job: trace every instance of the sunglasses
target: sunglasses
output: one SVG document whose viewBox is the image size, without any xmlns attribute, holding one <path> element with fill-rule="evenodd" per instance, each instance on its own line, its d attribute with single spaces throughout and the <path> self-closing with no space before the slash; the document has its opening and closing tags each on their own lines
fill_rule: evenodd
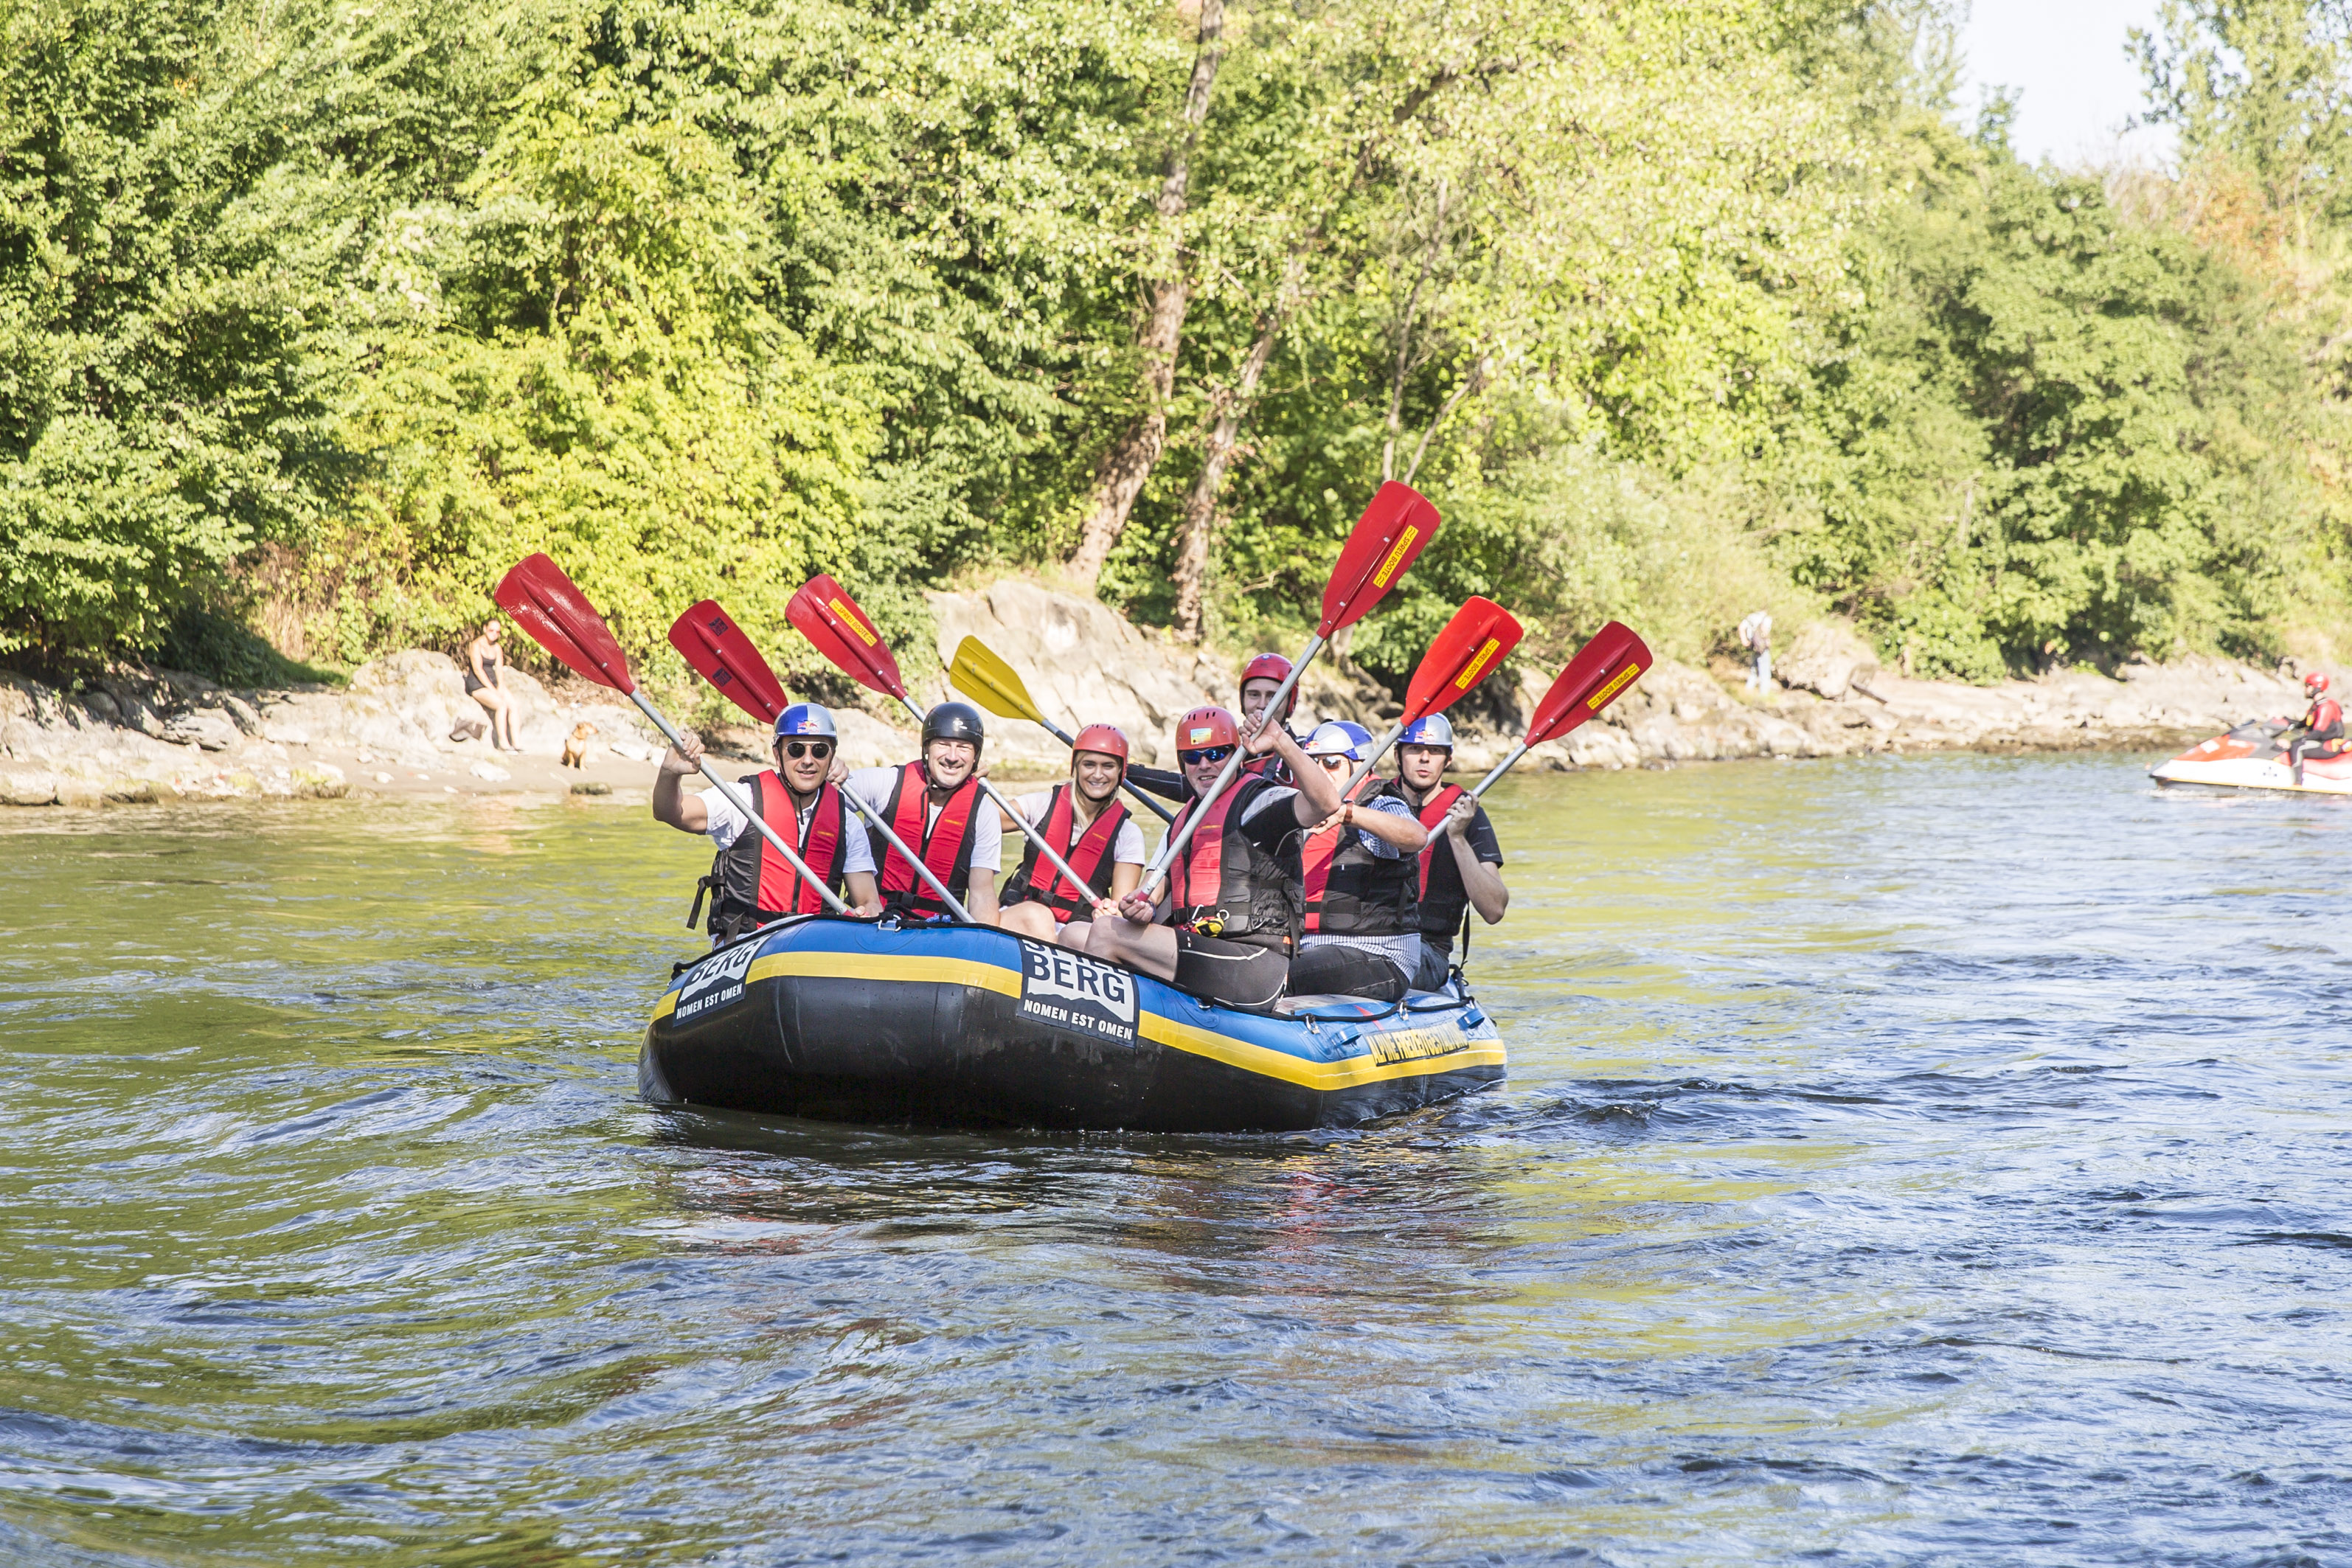
<svg viewBox="0 0 2352 1568">
<path fill-rule="evenodd" d="M 1232 744 L 1179 752 L 1180 764 L 1187 767 L 1210 763 L 1221 763 L 1228 758 L 1235 749 Z"/>
<path fill-rule="evenodd" d="M 829 758 L 834 752 L 834 743 L 828 741 L 814 741 L 811 742 L 791 741 L 782 743 L 782 749 L 789 758 L 797 760 L 814 756 L 820 759 Z"/>
<path fill-rule="evenodd" d="M 1355 764 L 1355 760 L 1344 754 L 1331 754 L 1318 757 L 1315 760 L 1327 771 L 1341 771 L 1352 768 Z"/>
</svg>

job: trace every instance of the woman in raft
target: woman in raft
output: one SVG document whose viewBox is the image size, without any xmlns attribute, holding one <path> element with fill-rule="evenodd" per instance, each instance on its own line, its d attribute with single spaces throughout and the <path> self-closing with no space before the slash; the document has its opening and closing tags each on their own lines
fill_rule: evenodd
<svg viewBox="0 0 2352 1568">
<path fill-rule="evenodd" d="M 1269 1006 L 1289 985 L 1306 898 L 1301 847 L 1319 828 L 1352 843 L 1368 839 L 1390 846 L 1391 856 L 1410 857 L 1427 841 L 1417 820 L 1342 800 L 1343 770 L 1312 763 L 1284 725 L 1254 719 L 1244 728 L 1223 708 L 1206 707 L 1186 713 L 1178 724 L 1178 760 L 1194 796 L 1170 830 L 1181 831 L 1237 745 L 1250 757 L 1277 756 L 1297 784 L 1280 784 L 1245 772 L 1215 802 L 1170 876 L 1156 905 L 1136 891 L 1120 900 L 1117 917 L 1072 921 L 1063 930 L 1062 944 L 1141 970 L 1206 999 L 1244 1006 Z M 1351 982 L 1388 984 L 1387 964 L 1379 975 L 1354 973 L 1352 950 L 1334 952 L 1339 964 L 1321 959 L 1315 989 L 1358 989 Z"/>
<path fill-rule="evenodd" d="M 1118 795 L 1129 756 L 1129 740 L 1120 730 L 1106 723 L 1082 727 L 1074 742 L 1071 782 L 1013 798 L 1011 804 L 1063 857 L 1087 885 L 1076 889 L 1028 840 L 1024 862 L 1002 890 L 999 925 L 1043 941 L 1054 941 L 1061 926 L 1076 918 L 1115 917 L 1118 901 L 1136 890 L 1146 858 L 1142 834 Z"/>
</svg>

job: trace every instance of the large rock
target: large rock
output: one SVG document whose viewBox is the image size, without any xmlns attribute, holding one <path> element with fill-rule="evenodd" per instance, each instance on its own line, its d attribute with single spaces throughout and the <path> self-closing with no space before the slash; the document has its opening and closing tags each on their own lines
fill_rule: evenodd
<svg viewBox="0 0 2352 1568">
<path fill-rule="evenodd" d="M 1099 601 L 1057 593 L 1025 580 L 1008 579 L 972 594 L 929 593 L 943 667 L 966 636 L 976 636 L 1017 671 L 1041 711 L 1070 733 L 1088 722 L 1111 722 L 1128 733 L 1137 763 L 1170 767 L 1172 721 L 1186 710 L 1208 701 L 1230 703 L 1234 668 L 1173 639 L 1145 634 Z M 1041 763 L 1059 771 L 1067 751 L 1035 726 L 1006 721 L 991 725 L 995 756 Z"/>
<path fill-rule="evenodd" d="M 1784 657 L 1777 660 L 1774 672 L 1782 684 L 1811 691 L 1831 701 L 1841 700 L 1858 689 L 1868 689 L 1880 672 L 1876 654 L 1847 622 L 1825 619 L 1804 626 L 1791 642 Z"/>
</svg>

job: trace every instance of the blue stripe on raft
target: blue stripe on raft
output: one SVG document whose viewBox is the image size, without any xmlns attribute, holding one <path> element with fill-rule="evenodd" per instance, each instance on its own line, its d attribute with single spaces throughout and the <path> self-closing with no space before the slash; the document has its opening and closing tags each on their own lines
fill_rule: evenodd
<svg viewBox="0 0 2352 1568">
<path fill-rule="evenodd" d="M 1364 1003 L 1360 1011 L 1378 1016 L 1345 1016 L 1360 1010 L 1352 1005 L 1316 1008 L 1311 1016 L 1285 1017 L 1216 1006 L 1147 974 L 1135 973 L 1140 1010 L 1177 1025 L 1311 1062 L 1325 1063 L 1367 1054 L 1396 1061 L 1446 1056 L 1468 1042 L 1497 1040 L 1498 1033 L 1476 1005 L 1418 993 L 1402 1007 L 1390 1011 L 1384 1004 Z M 752 943 L 745 963 L 772 953 L 818 954 L 830 952 L 870 958 L 943 959 L 992 966 L 1005 972 L 1016 994 L 1023 970 L 1020 938 L 1000 929 L 959 925 L 908 927 L 891 932 L 867 922 L 823 916 L 785 925 Z M 691 969 L 673 982 L 666 995 L 690 983 Z"/>
</svg>

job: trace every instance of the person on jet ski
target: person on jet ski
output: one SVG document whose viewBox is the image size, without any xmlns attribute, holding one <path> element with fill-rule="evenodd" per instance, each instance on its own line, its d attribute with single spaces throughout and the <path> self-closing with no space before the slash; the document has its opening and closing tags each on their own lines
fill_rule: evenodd
<svg viewBox="0 0 2352 1568">
<path fill-rule="evenodd" d="M 849 773 L 845 784 L 878 815 L 967 908 L 976 923 L 995 925 L 999 912 L 995 877 L 1001 866 L 1003 826 L 997 808 L 978 786 L 984 734 L 980 710 L 962 701 L 947 701 L 930 709 L 921 728 L 921 758 L 901 766 L 866 768 Z M 945 905 L 878 832 L 868 831 L 870 852 L 878 870 L 878 887 L 885 905 L 916 916 L 936 919 L 948 913 Z"/>
<path fill-rule="evenodd" d="M 1431 839 L 1417 859 L 1423 950 L 1413 989 L 1434 992 L 1446 983 L 1456 930 L 1462 931 L 1466 959 L 1469 910 L 1474 909 L 1487 925 L 1499 922 L 1507 910 L 1510 894 L 1499 872 L 1504 859 L 1496 833 L 1479 800 L 1460 786 L 1444 784 L 1443 774 L 1453 760 L 1454 738 L 1448 719 L 1433 713 L 1403 729 L 1397 743 L 1398 776 L 1388 787 L 1413 809 Z"/>
<path fill-rule="evenodd" d="M 1214 706 L 1191 710 L 1177 721 L 1177 754 L 1192 796 L 1169 830 L 1181 832 L 1238 746 L 1248 756 L 1279 755 L 1299 781 L 1296 786 L 1274 782 L 1256 773 L 1242 774 L 1219 796 L 1163 882 L 1157 903 L 1147 902 L 1140 889 L 1120 901 L 1118 918 L 1069 921 L 1059 939 L 1064 945 L 1146 972 L 1207 999 L 1242 1006 L 1267 1007 L 1284 994 L 1298 942 L 1301 889 L 1297 847 L 1301 835 L 1334 815 L 1351 815 L 1340 797 L 1340 779 L 1310 763 L 1285 726 L 1261 716 L 1239 725 L 1230 711 Z"/>
<path fill-rule="evenodd" d="M 745 775 L 740 781 L 758 815 L 860 916 L 877 916 L 882 910 L 867 835 L 850 820 L 836 786 L 826 779 L 838 744 L 835 721 L 826 708 L 806 703 L 793 705 L 777 718 L 773 738 L 774 768 Z M 790 913 L 817 913 L 825 904 L 719 789 L 684 793 L 679 781 L 700 768 L 704 746 L 690 731 L 662 758 L 651 797 L 654 818 L 686 832 L 709 835 L 717 849 L 711 871 L 699 880 L 688 926 L 699 916 L 706 893 L 711 900 L 708 930 L 718 945 Z"/>
<path fill-rule="evenodd" d="M 1291 660 L 1277 653 L 1267 652 L 1255 656 L 1245 666 L 1239 685 L 1240 709 L 1243 720 L 1256 720 L 1293 669 Z M 1127 775 L 1138 787 L 1170 800 L 1187 802 L 1196 798 L 1187 781 L 1188 770 L 1169 771 L 1131 765 Z M 1290 783 L 1280 758 L 1272 753 L 1244 765 L 1244 769 L 1281 783 Z M 1282 716 L 1286 728 L 1297 707 L 1296 689 L 1286 700 Z M 1303 739 L 1293 733 L 1293 741 Z"/>
<path fill-rule="evenodd" d="M 2285 747 L 2293 772 L 2294 782 L 2299 786 L 2304 783 L 2304 765 L 2306 755 L 2328 758 L 2342 754 L 2346 748 L 2344 716 L 2340 704 L 2328 694 L 2330 682 L 2326 673 L 2315 671 L 2306 675 L 2303 685 L 2310 704 L 2290 732 Z"/>
<path fill-rule="evenodd" d="M 1012 805 L 1058 850 L 1087 884 L 1076 889 L 1028 839 L 1025 858 L 1002 890 L 1000 925 L 1045 941 L 1055 941 L 1059 925 L 1079 916 L 1115 910 L 1116 901 L 1137 889 L 1146 859 L 1142 834 L 1118 794 L 1129 750 L 1126 735 L 1115 726 L 1098 723 L 1084 726 L 1075 738 L 1069 783 L 1013 798 Z"/>
</svg>

